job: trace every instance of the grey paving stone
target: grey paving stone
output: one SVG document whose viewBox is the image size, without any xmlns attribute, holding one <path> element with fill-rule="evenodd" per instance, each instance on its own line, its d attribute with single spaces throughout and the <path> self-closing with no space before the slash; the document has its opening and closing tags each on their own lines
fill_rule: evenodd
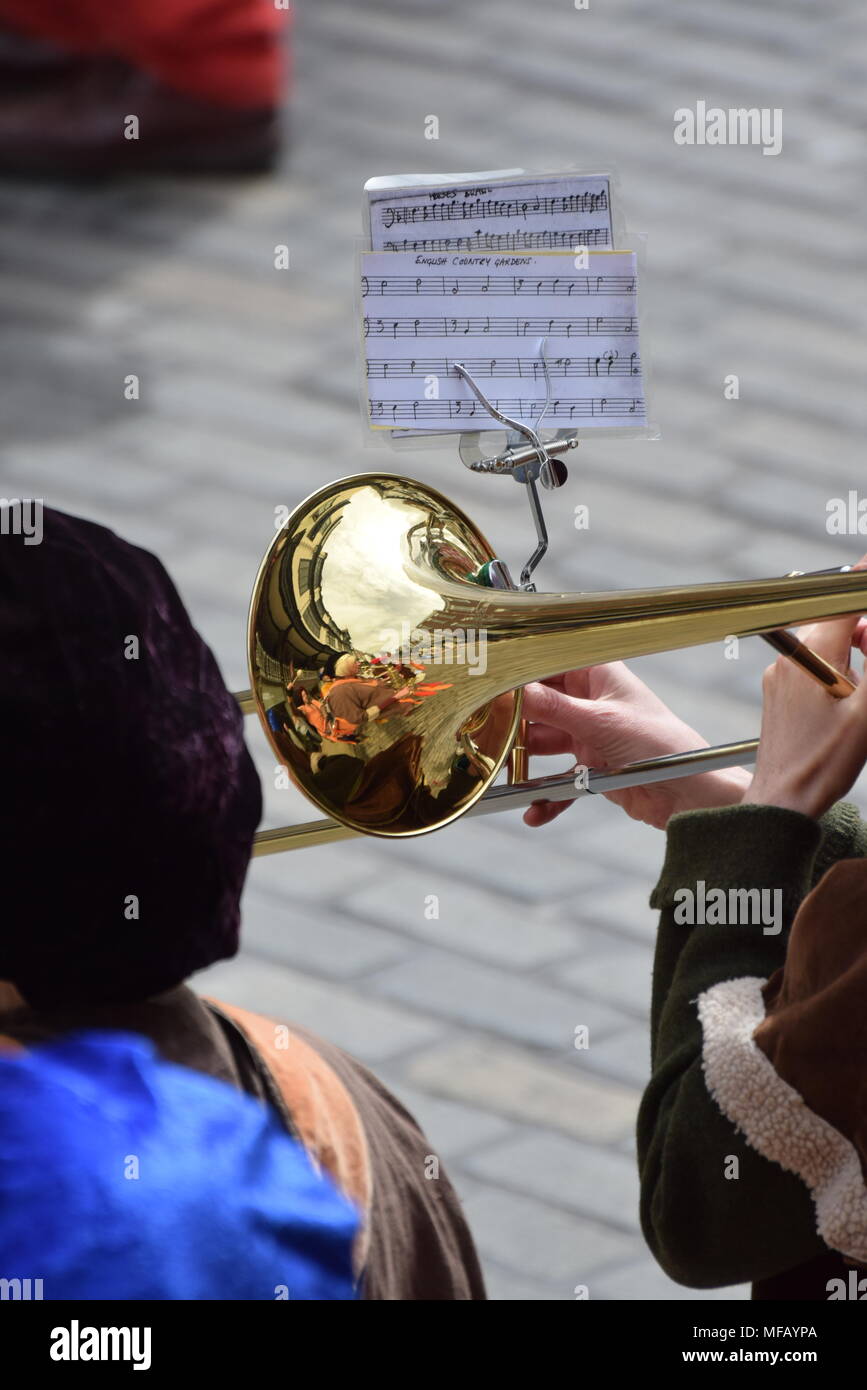
<svg viewBox="0 0 867 1390">
<path fill-rule="evenodd" d="M 798 416 L 791 418 L 788 413 L 765 408 L 761 410 L 747 410 L 732 417 L 726 440 L 732 452 L 757 469 L 767 466 L 779 471 L 802 475 L 809 481 L 830 471 L 835 474 L 841 469 L 852 478 L 857 477 L 859 453 L 857 439 L 852 433 L 830 423 L 818 424 Z"/>
<path fill-rule="evenodd" d="M 617 1080 L 633 1087 L 643 1089 L 650 1077 L 650 1043 L 649 1030 L 647 1024 L 630 1024 L 617 1033 L 602 1039 L 588 1049 L 576 1052 L 576 1058 L 579 1066 L 588 1072 Z"/>
<path fill-rule="evenodd" d="M 636 895 L 645 894 L 645 906 L 662 865 L 665 846 L 664 835 L 653 827 L 628 818 L 620 808 L 602 799 L 589 800 L 575 805 L 542 833 L 560 834 L 574 846 L 574 851 L 591 862 L 606 866 L 609 887 L 618 882 L 633 889 Z"/>
<path fill-rule="evenodd" d="M 226 543 L 220 544 L 201 537 L 191 540 L 184 552 L 174 559 L 172 567 L 174 581 L 183 594 L 191 596 L 201 594 L 211 603 L 218 600 L 228 605 L 237 606 L 240 598 L 252 591 L 251 560 L 243 553 L 239 554 L 237 548 Z"/>
<path fill-rule="evenodd" d="M 590 509 L 588 535 L 617 536 L 619 543 L 640 545 L 643 555 L 659 552 L 668 560 L 672 534 L 678 535 L 678 562 L 704 557 L 710 546 L 728 548 L 739 536 L 738 524 L 711 511 L 698 500 L 690 502 L 668 496 L 661 498 L 655 496 L 651 481 L 642 489 L 634 485 L 626 495 L 624 489 L 594 478 L 582 480 L 581 499 Z"/>
<path fill-rule="evenodd" d="M 588 865 L 548 850 L 540 836 L 534 837 L 532 851 L 522 855 L 516 854 L 512 843 L 503 830 L 485 820 L 470 821 L 462 820 L 437 833 L 409 840 L 399 847 L 401 855 L 418 865 L 419 882 L 432 882 L 431 891 L 437 891 L 433 883 L 441 881 L 443 864 L 469 882 L 483 886 L 498 894 L 509 894 L 524 902 L 540 902 L 571 893 L 579 893 L 584 886 L 598 881 L 598 874 Z"/>
<path fill-rule="evenodd" d="M 600 997 L 610 1004 L 644 1020 L 649 1017 L 653 961 L 653 949 L 624 943 L 608 954 L 583 959 L 549 972 L 550 977 L 561 987 L 574 985 L 582 994 Z"/>
<path fill-rule="evenodd" d="M 201 417 L 213 428 L 224 424 L 233 430 L 248 434 L 256 441 L 287 441 L 292 438 L 299 411 L 295 402 L 258 384 L 228 382 L 222 379 L 217 383 L 214 378 L 175 368 L 152 380 L 150 384 L 151 399 L 155 410 L 167 418 L 188 422 Z"/>
<path fill-rule="evenodd" d="M 579 997 L 512 974 L 431 950 L 421 952 L 414 962 L 384 970 L 370 977 L 370 987 L 376 994 L 398 1000 L 406 1006 L 465 1025 L 480 1028 L 538 1046 L 562 1050 L 571 1047 L 576 1026 L 588 1026 L 592 1037 L 602 1039 L 616 1031 L 623 1016 L 596 1000 Z"/>
<path fill-rule="evenodd" d="M 365 842 L 349 841 L 317 847 L 309 851 L 273 855 L 253 859 L 247 881 L 285 901 L 301 901 L 307 910 L 326 904 L 337 904 L 340 910 L 348 910 L 354 893 L 375 880 L 381 872 L 382 861 L 374 860 Z M 306 806 L 299 819 L 315 819 L 308 804 L 302 801 L 299 794 L 288 797 L 284 815 L 279 795 L 271 803 L 277 813 L 268 819 L 277 824 L 285 820 L 292 823 L 300 806 Z"/>
<path fill-rule="evenodd" d="M 706 505 L 707 497 L 720 491 L 733 471 L 733 464 L 711 440 L 691 445 L 667 434 L 662 439 L 649 445 L 650 454 L 641 452 L 634 441 L 612 440 L 604 455 L 588 455 L 575 464 L 576 485 L 581 487 L 584 476 L 605 478 L 610 485 L 617 487 L 628 496 L 636 483 L 652 487 L 658 498 L 671 495 L 677 498 L 696 496 Z M 667 533 L 670 524 L 666 522 L 662 533 Z"/>
<path fill-rule="evenodd" d="M 637 1092 L 613 1083 L 603 1083 L 581 1072 L 577 1062 L 568 1067 L 543 1062 L 505 1045 L 471 1038 L 424 1050 L 407 1063 L 407 1074 L 417 1086 L 510 1117 L 527 1125 L 540 1125 L 600 1144 L 622 1142 L 633 1131 L 639 1098 Z"/>
<path fill-rule="evenodd" d="M 739 474 L 730 491 L 728 504 L 742 516 L 748 516 L 757 522 L 761 521 L 788 534 L 802 534 L 815 544 L 821 546 L 829 543 L 830 538 L 826 523 L 828 517 L 827 504 L 830 497 L 836 494 L 830 492 L 826 481 L 819 480 L 809 483 L 786 477 L 782 474 L 768 471 L 763 473 Z"/>
<path fill-rule="evenodd" d="M 648 943 L 655 941 L 658 919 L 658 913 L 651 909 L 648 902 L 650 891 L 662 866 L 661 859 L 657 871 L 652 880 L 620 879 L 614 877 L 609 890 L 588 895 L 581 908 L 587 921 L 611 933 L 615 941 L 620 937 L 629 937 Z"/>
<path fill-rule="evenodd" d="M 90 489 L 85 497 L 74 483 L 59 482 L 49 484 L 43 488 L 34 485 L 35 480 L 12 468 L 6 476 L 0 464 L 0 474 L 3 478 L 5 495 L 40 496 L 46 507 L 50 506 L 75 516 L 80 516 L 118 533 L 126 540 L 158 554 L 166 554 L 177 543 L 177 533 L 159 517 L 142 510 L 121 523 L 118 519 L 117 509 L 110 504 L 95 500 Z M 10 486 L 14 479 L 16 487 Z"/>
<path fill-rule="evenodd" d="M 541 1280 L 533 1281 L 512 1274 L 501 1269 L 492 1262 L 488 1260 L 485 1272 L 487 1296 L 490 1301 L 561 1301 L 571 1296 L 563 1293 L 561 1288 Z"/>
<path fill-rule="evenodd" d="M 206 487 L 208 497 L 213 486 L 219 485 L 247 498 L 257 498 L 263 507 L 261 523 L 257 521 L 255 539 L 263 551 L 271 536 L 273 525 L 273 500 L 275 496 L 288 505 L 294 504 L 303 476 L 303 460 L 296 457 L 297 435 L 289 449 L 282 443 L 255 442 L 232 428 L 216 429 L 203 420 L 179 420 L 151 414 L 148 427 L 148 464 L 156 472 L 164 470 L 195 484 L 197 491 Z M 126 449 L 136 446 L 135 434 L 118 441 Z M 113 426 L 113 437 L 119 437 L 119 426 Z M 137 442 L 140 450 L 142 441 L 140 428 Z"/>
<path fill-rule="evenodd" d="M 693 1289 L 676 1283 L 668 1278 L 661 1269 L 650 1257 L 646 1256 L 621 1268 L 605 1270 L 596 1276 L 590 1291 L 590 1297 L 606 1301 L 736 1301 L 751 1299 L 750 1285 L 735 1285 L 717 1289 Z"/>
<path fill-rule="evenodd" d="M 262 893 L 252 888 L 245 892 L 242 904 L 242 939 L 246 952 L 300 970 L 335 979 L 349 979 L 406 958 L 411 948 L 393 934 L 354 919 L 340 917 L 334 912 L 326 914 L 309 907 L 293 905 L 285 898 Z"/>
<path fill-rule="evenodd" d="M 375 1065 L 411 1049 L 433 1043 L 441 1030 L 433 1023 L 387 1003 L 366 999 L 341 986 L 320 983 L 292 970 L 242 954 L 232 962 L 219 964 L 194 976 L 194 985 L 199 992 L 275 1018 L 304 1026 L 334 1042 L 367 1063 Z"/>
<path fill-rule="evenodd" d="M 62 489 L 84 501 L 92 499 L 107 507 L 119 502 L 124 507 L 136 507 L 156 503 L 170 515 L 174 499 L 183 486 L 137 462 L 119 458 L 116 450 L 104 451 L 97 431 L 82 442 L 22 447 L 16 448 L 12 465 L 16 474 L 47 489 Z"/>
<path fill-rule="evenodd" d="M 798 315 L 792 312 L 770 317 L 749 306 L 743 306 L 721 329 L 717 352 L 729 354 L 732 370 L 738 370 L 734 363 L 747 363 L 749 374 L 756 374 L 758 387 L 762 388 L 765 370 L 775 371 L 788 364 L 792 367 L 807 367 L 814 371 L 839 372 L 845 380 L 857 366 L 861 344 L 857 329 L 842 330 L 838 324 L 813 323 L 809 341 L 797 333 Z M 743 404 L 752 404 L 749 375 L 739 400 L 731 403 L 736 413 L 740 412 Z M 840 227 L 828 228 L 823 232 L 823 245 L 828 252 L 828 233 L 846 231 Z M 834 260 L 845 265 L 848 258 L 837 249 Z M 822 459 L 822 474 L 832 463 L 831 459 Z M 801 247 L 801 255 L 809 254 L 807 247 Z M 773 356 L 768 364 L 768 352 Z"/>
<path fill-rule="evenodd" d="M 688 571 L 691 580 L 695 580 L 695 563 L 672 553 L 665 556 L 631 548 L 619 536 L 619 530 L 605 530 L 599 527 L 596 532 L 588 529 L 586 543 L 576 555 L 576 581 L 580 592 L 634 587 L 639 588 L 669 587 L 681 580 L 686 583 Z M 582 500 L 582 494 L 578 493 L 578 501 Z"/>
<path fill-rule="evenodd" d="M 863 538 L 826 536 L 809 539 L 773 533 L 754 539 L 747 539 L 744 545 L 733 552 L 731 559 L 732 567 L 744 578 L 783 575 L 794 569 L 806 571 L 855 562 L 863 552 Z"/>
<path fill-rule="evenodd" d="M 378 882 L 353 895 L 352 910 L 359 916 L 385 924 L 424 943 L 519 969 L 529 968 L 568 957 L 581 943 L 576 931 L 558 923 L 539 920 L 512 899 L 496 896 L 465 882 L 457 882 L 446 865 L 441 877 L 400 872 L 390 876 L 386 889 Z M 435 918 L 425 915 L 435 909 L 439 914 Z M 434 904 L 427 902 L 432 894 L 438 901 Z"/>
<path fill-rule="evenodd" d="M 431 1151 L 450 1164 L 461 1159 L 465 1154 L 486 1144 L 504 1139 L 514 1131 L 514 1126 L 507 1120 L 471 1105 L 461 1104 L 432 1094 L 427 1090 L 409 1083 L 388 1067 L 378 1069 L 379 1077 L 411 1113 L 430 1140 Z"/>
<path fill-rule="evenodd" d="M 589 1283 L 599 1268 L 636 1254 L 636 1242 L 628 1235 L 595 1221 L 554 1209 L 545 1203 L 491 1186 L 471 1192 L 463 1204 L 480 1253 L 524 1279 L 540 1279 L 561 1290 L 564 1297 L 573 1297 L 575 1285 Z"/>
<path fill-rule="evenodd" d="M 488 1148 L 467 1158 L 463 1164 L 472 1175 L 566 1209 L 604 1220 L 617 1230 L 638 1230 L 639 1181 L 635 1163 L 627 1156 L 558 1135 L 530 1134 Z"/>
</svg>

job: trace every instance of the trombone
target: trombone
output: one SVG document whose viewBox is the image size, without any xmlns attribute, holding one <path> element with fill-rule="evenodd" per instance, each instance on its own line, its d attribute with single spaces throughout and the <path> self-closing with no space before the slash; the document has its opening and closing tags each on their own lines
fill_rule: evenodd
<svg viewBox="0 0 867 1390">
<path fill-rule="evenodd" d="M 235 695 L 243 713 L 257 712 L 274 754 L 323 818 L 256 834 L 253 854 L 261 855 L 336 841 L 359 833 L 401 839 L 429 832 L 461 817 L 523 807 L 538 799 L 563 800 L 750 763 L 756 757 L 757 739 L 631 763 L 626 767 L 527 778 L 521 716 L 522 686 L 567 670 L 740 636 L 763 635 L 839 699 L 852 691 L 851 682 L 784 629 L 787 625 L 867 611 L 867 572 L 837 569 L 777 578 L 610 592 L 563 594 L 516 590 L 488 542 L 462 511 L 430 486 L 392 474 L 368 473 L 336 481 L 300 503 L 275 536 L 261 562 L 251 600 L 247 630 L 250 689 Z M 493 785 L 508 762 L 509 783 Z"/>
</svg>

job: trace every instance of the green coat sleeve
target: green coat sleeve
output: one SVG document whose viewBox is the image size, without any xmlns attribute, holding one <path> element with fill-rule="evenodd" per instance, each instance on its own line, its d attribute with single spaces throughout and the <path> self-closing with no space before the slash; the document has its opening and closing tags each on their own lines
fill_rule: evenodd
<svg viewBox="0 0 867 1390">
<path fill-rule="evenodd" d="M 817 1235 L 811 1200 L 802 1182 L 750 1148 L 717 1106 L 705 1087 L 702 1070 L 702 1034 L 696 1006 L 697 996 L 720 981 L 747 975 L 767 978 L 783 964 L 791 922 L 803 897 L 835 861 L 867 855 L 867 831 L 853 806 L 841 802 L 820 823 L 792 811 L 751 805 L 680 814 L 669 823 L 665 864 L 650 903 L 661 912 L 654 965 L 651 1028 L 652 1073 L 639 1110 L 638 1133 L 642 1228 L 656 1259 L 672 1279 L 691 1287 L 714 1287 L 766 1278 L 809 1260 L 826 1248 Z M 779 935 L 766 935 L 755 925 L 679 925 L 675 920 L 675 892 L 703 880 L 710 888 L 782 889 L 783 927 Z"/>
</svg>

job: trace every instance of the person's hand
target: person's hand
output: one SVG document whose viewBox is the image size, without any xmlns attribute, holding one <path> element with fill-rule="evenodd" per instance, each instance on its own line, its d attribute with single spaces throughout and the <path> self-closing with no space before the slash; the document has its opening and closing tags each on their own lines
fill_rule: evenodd
<svg viewBox="0 0 867 1390">
<path fill-rule="evenodd" d="M 837 700 L 783 655 L 765 671 L 763 683 L 763 711 L 760 743 L 753 780 L 743 799 L 745 803 L 781 806 L 817 819 L 850 790 L 867 760 L 867 682 L 861 680 L 853 694 Z M 851 649 L 867 650 L 864 618 L 852 617 L 819 622 L 798 630 L 797 637 L 855 682 L 858 678 L 849 665 Z M 856 568 L 866 567 L 863 559 Z"/>
<path fill-rule="evenodd" d="M 530 755 L 574 754 L 578 765 L 599 769 L 708 746 L 708 742 L 671 712 L 665 704 L 621 662 L 574 671 L 525 688 L 524 717 L 530 721 L 526 740 Z M 750 778 L 744 769 L 731 769 L 607 793 L 607 798 L 624 808 L 631 817 L 664 829 L 670 816 L 678 811 L 739 803 Z M 530 827 L 544 825 L 572 803 L 539 801 L 528 808 L 523 818 Z"/>
</svg>

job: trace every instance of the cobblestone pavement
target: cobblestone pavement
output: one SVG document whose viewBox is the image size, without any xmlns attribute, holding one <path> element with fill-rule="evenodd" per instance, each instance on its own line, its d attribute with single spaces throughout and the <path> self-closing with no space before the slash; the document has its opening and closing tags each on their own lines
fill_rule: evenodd
<svg viewBox="0 0 867 1390">
<path fill-rule="evenodd" d="M 301 8 L 291 148 L 280 176 L 246 181 L 172 180 L 91 187 L 0 185 L 4 493 L 33 495 L 104 522 L 162 556 L 234 687 L 246 685 L 243 632 L 248 593 L 278 505 L 358 467 L 399 468 L 449 491 L 515 563 L 528 550 L 528 522 L 511 483 L 467 475 L 450 443 L 401 455 L 364 444 L 357 401 L 352 286 L 364 178 L 377 172 L 616 165 L 629 227 L 648 236 L 644 292 L 660 443 L 597 441 L 579 449 L 568 489 L 549 505 L 553 552 L 541 575 L 542 587 L 571 589 L 723 579 L 819 567 L 851 558 L 852 542 L 825 534 L 825 501 L 858 486 L 865 428 L 863 81 L 867 28 L 860 6 L 840 0 L 593 0 L 585 12 L 562 0 L 479 0 L 470 8 L 451 0 L 324 0 Z M 245 897 L 245 951 L 201 980 L 203 986 L 241 1004 L 292 1017 L 330 1036 L 372 1064 L 425 1124 L 467 1204 L 495 1299 L 569 1299 L 580 1282 L 600 1299 L 695 1298 L 659 1273 L 639 1234 L 632 1126 L 648 1063 L 647 1018 L 654 919 L 646 902 L 662 857 L 662 837 L 607 804 L 575 807 L 544 832 L 528 833 L 516 814 L 458 826 L 402 846 L 360 843 L 257 861 Z M 745 642 L 737 662 L 711 647 L 635 663 L 643 676 L 712 742 L 757 732 L 763 649 Z M 674 110 L 703 98 L 710 104 L 783 108 L 784 152 L 770 159 L 757 148 L 677 147 L 672 140 Z M 252 723 L 249 734 L 267 788 L 268 824 L 310 816 L 296 793 L 273 791 L 273 762 Z M 141 376 L 141 401 L 125 402 L 121 380 L 130 371 Z M 273 247 L 290 242 L 290 273 L 273 270 Z M 590 532 L 572 528 L 575 503 L 590 504 Z M 574 1051 L 573 1028 L 590 1024 L 591 1050 Z M 739 374 L 740 400 L 723 399 L 723 377 Z M 440 894 L 440 920 L 424 919 L 426 894 Z M 427 114 L 440 116 L 440 140 L 424 140 Z M 700 1297 L 742 1298 L 731 1288 Z"/>
</svg>

